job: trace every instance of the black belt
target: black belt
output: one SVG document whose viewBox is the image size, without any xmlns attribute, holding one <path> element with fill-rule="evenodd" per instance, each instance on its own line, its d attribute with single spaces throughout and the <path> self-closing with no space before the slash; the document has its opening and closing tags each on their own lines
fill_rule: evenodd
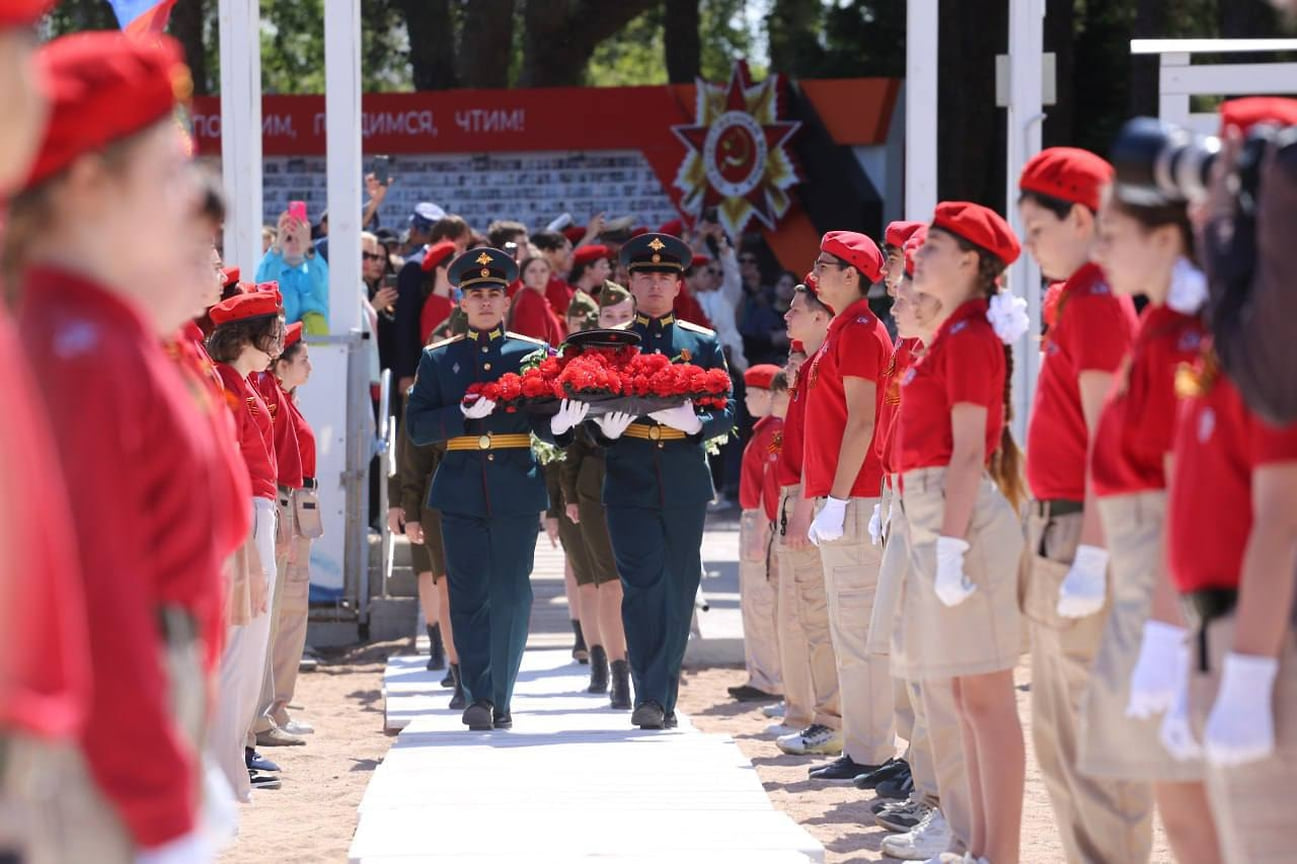
<svg viewBox="0 0 1297 864">
<path fill-rule="evenodd" d="M 313 491 L 318 489 L 318 481 L 312 477 L 304 477 L 302 489 Z"/>
<path fill-rule="evenodd" d="M 161 606 L 157 611 L 159 632 L 167 644 L 173 646 L 190 644 L 198 639 L 199 633 L 197 619 L 187 610 L 178 606 Z"/>
<path fill-rule="evenodd" d="M 1186 616 L 1194 631 L 1197 648 L 1199 670 L 1205 674 L 1210 669 L 1207 639 L 1208 626 L 1212 621 L 1225 617 L 1233 612 L 1237 603 L 1237 589 L 1212 588 L 1191 592 L 1182 596 Z"/>
<path fill-rule="evenodd" d="M 1034 505 L 1037 515 L 1043 518 L 1058 517 L 1084 512 L 1084 502 L 1070 499 L 1048 499 L 1035 501 Z"/>
</svg>

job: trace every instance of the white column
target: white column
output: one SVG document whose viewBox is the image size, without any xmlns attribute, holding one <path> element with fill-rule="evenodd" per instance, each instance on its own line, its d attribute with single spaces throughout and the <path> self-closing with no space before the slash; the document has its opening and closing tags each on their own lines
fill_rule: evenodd
<svg viewBox="0 0 1297 864">
<path fill-rule="evenodd" d="M 228 266 L 238 266 L 249 281 L 261 257 L 262 195 L 262 155 L 260 13 L 258 0 L 221 0 L 219 7 L 219 28 L 221 95 L 220 137 L 223 180 L 227 207 L 224 236 L 224 257 Z"/>
<path fill-rule="evenodd" d="M 346 334 L 360 327 L 359 287 L 362 281 L 360 244 L 363 164 L 361 126 L 361 33 L 359 0 L 325 0 L 326 128 L 328 209 L 329 213 L 330 321 L 332 334 Z"/>
<path fill-rule="evenodd" d="M 937 202 L 938 60 L 938 0 L 907 0 L 907 48 L 905 94 L 905 217 L 914 220 L 929 221 Z"/>
<path fill-rule="evenodd" d="M 1020 239 L 1024 233 L 1016 204 L 1018 196 L 1018 179 L 1025 163 L 1041 149 L 1043 54 L 1044 0 L 1010 0 L 1009 59 L 1009 101 L 1007 113 L 1007 138 L 1006 215 Z M 1034 260 L 1024 252 L 1008 274 L 1010 288 L 1028 301 L 1031 326 L 1027 333 L 1014 347 L 1015 367 L 1013 385 L 1014 422 L 1013 431 L 1019 442 L 1025 441 L 1027 416 L 1039 369 L 1039 338 L 1041 319 L 1041 274 Z"/>
</svg>

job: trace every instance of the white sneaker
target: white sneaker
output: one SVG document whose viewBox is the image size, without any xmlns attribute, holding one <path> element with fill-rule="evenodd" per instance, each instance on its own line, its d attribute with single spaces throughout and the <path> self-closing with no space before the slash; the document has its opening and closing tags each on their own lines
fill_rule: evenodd
<svg viewBox="0 0 1297 864">
<path fill-rule="evenodd" d="M 786 716 L 786 702 L 781 702 L 764 706 L 761 710 L 764 715 L 769 718 L 778 718 Z"/>
<path fill-rule="evenodd" d="M 776 740 L 777 745 L 783 752 L 795 755 L 815 754 L 836 756 L 842 752 L 843 738 L 841 732 L 820 724 L 813 724 L 798 732 L 780 737 Z"/>
<path fill-rule="evenodd" d="M 316 731 L 311 724 L 301 721 L 291 719 L 288 723 L 280 727 L 286 733 L 299 736 L 312 734 Z"/>
<path fill-rule="evenodd" d="M 975 859 L 968 853 L 943 852 L 925 862 L 925 864 L 978 864 L 979 861 L 985 863 L 987 859 Z"/>
<path fill-rule="evenodd" d="M 777 738 L 800 732 L 799 728 L 788 725 L 782 722 L 776 722 L 767 726 L 765 730 L 765 734 Z"/>
<path fill-rule="evenodd" d="M 883 853 L 891 857 L 906 860 L 927 861 L 949 849 L 951 831 L 939 808 L 932 808 L 915 827 L 908 832 L 890 835 L 883 838 L 881 848 Z"/>
</svg>

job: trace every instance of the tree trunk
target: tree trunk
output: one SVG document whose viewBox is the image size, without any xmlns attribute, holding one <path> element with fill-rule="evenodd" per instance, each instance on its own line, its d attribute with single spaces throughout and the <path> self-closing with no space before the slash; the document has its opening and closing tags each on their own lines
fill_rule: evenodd
<svg viewBox="0 0 1297 864">
<path fill-rule="evenodd" d="M 1075 103 L 1075 90 L 1080 84 L 1074 79 L 1074 0 L 1046 0 L 1046 15 L 1044 25 L 1044 48 L 1055 55 L 1055 75 L 1056 105 L 1043 107 L 1047 119 L 1042 128 L 1042 140 L 1044 146 L 1068 145 L 1074 143 Z"/>
<path fill-rule="evenodd" d="M 585 71 L 596 47 L 604 40 L 615 34 L 634 18 L 655 4 L 655 0 L 526 0 L 524 15 L 524 54 L 518 87 L 580 86 L 584 81 Z"/>
<path fill-rule="evenodd" d="M 1005 113 L 995 107 L 995 55 L 1006 51 L 1008 25 L 1007 4 L 999 0 L 944 0 L 940 5 L 939 44 L 939 99 L 938 190 L 940 198 L 976 201 L 1001 210 L 1004 203 L 1005 141 Z"/>
<path fill-rule="evenodd" d="M 700 73 L 701 63 L 700 14 L 700 0 L 666 0 L 665 8 L 664 52 L 669 83 L 677 84 L 693 83 Z"/>
<path fill-rule="evenodd" d="M 434 90 L 455 88 L 459 82 L 456 74 L 454 29 L 449 0 L 398 0 L 405 17 L 410 46 L 410 59 L 413 85 L 416 90 Z"/>
<path fill-rule="evenodd" d="M 514 23 L 514 0 L 474 0 L 464 5 L 464 19 L 460 34 L 460 47 L 458 59 L 459 78 L 461 86 L 473 88 L 508 88 Z"/>
<path fill-rule="evenodd" d="M 822 61 L 824 54 L 818 35 L 822 19 L 823 11 L 821 0 L 775 0 L 767 19 L 767 27 L 771 68 L 791 78 L 812 77 Z"/>
<path fill-rule="evenodd" d="M 187 63 L 192 75 L 195 95 L 208 95 L 212 90 L 208 69 L 204 40 L 204 26 L 208 3 L 204 0 L 189 0 L 189 2 L 177 3 L 173 8 L 170 20 L 169 31 L 182 45 Z"/>
</svg>

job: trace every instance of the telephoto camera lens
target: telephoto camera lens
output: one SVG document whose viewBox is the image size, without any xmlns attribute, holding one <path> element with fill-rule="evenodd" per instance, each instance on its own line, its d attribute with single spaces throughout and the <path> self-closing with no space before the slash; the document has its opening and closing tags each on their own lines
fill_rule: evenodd
<svg viewBox="0 0 1297 864">
<path fill-rule="evenodd" d="M 1150 117 L 1138 117 L 1128 121 L 1119 132 L 1110 150 L 1110 159 L 1116 171 L 1115 195 L 1124 202 L 1139 206 L 1157 206 L 1171 202 L 1198 201 L 1206 197 L 1212 164 L 1220 149 L 1220 139 L 1200 135 Z"/>
</svg>

